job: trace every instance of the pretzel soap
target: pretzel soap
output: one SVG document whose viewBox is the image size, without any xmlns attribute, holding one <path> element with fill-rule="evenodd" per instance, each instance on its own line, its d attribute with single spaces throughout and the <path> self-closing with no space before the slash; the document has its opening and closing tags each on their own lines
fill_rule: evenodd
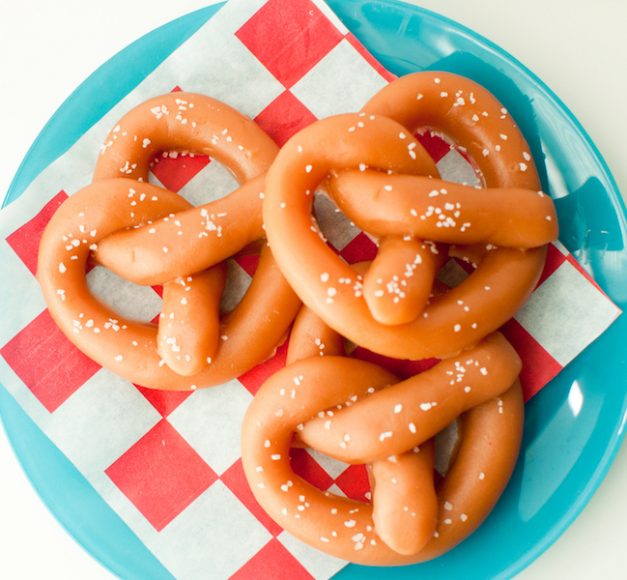
<svg viewBox="0 0 627 580">
<path fill-rule="evenodd" d="M 301 304 L 276 266 L 267 246 L 261 250 L 259 265 L 246 295 L 232 312 L 220 319 L 219 307 L 227 273 L 223 261 L 258 240 L 264 240 L 261 218 L 263 175 L 276 155 L 277 146 L 255 123 L 224 104 L 204 96 L 186 93 L 172 93 L 143 103 L 124 116 L 107 137 L 96 166 L 93 183 L 68 199 L 55 214 L 43 234 L 39 252 L 38 277 L 53 319 L 75 345 L 94 360 L 135 383 L 159 389 L 185 390 L 219 384 L 243 373 L 269 356 L 283 337 Z M 196 208 L 178 195 L 147 183 L 149 164 L 154 155 L 170 150 L 209 154 L 229 168 L 243 185 L 225 197 Z M 89 255 L 125 279 L 142 284 L 163 284 L 163 307 L 158 327 L 121 318 L 90 295 L 85 278 L 85 267 Z M 142 244 L 158 248 L 158 259 L 152 262 L 142 252 Z"/>
</svg>

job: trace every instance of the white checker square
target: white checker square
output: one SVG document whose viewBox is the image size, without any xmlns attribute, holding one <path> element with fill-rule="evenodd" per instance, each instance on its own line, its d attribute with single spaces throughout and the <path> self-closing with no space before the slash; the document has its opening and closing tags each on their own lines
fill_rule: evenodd
<svg viewBox="0 0 627 580">
<path fill-rule="evenodd" d="M 327 3 L 322 0 L 312 0 L 320 10 L 330 21 L 339 31 L 342 35 L 346 35 L 349 31 L 333 10 L 329 7 Z"/>
<path fill-rule="evenodd" d="M 348 468 L 347 464 L 336 460 L 314 449 L 308 448 L 306 450 L 309 454 L 328 474 L 333 480 L 337 479 L 341 473 L 342 473 Z"/>
<path fill-rule="evenodd" d="M 209 164 L 194 176 L 178 193 L 193 205 L 198 206 L 211 202 L 226 196 L 238 187 L 238 183 L 233 174 L 224 166 L 220 163 L 212 159 Z"/>
<path fill-rule="evenodd" d="M 323 118 L 335 114 L 359 111 L 370 98 L 388 83 L 357 51 L 345 38 L 333 49 L 311 70 L 291 88 L 292 93 L 318 118 Z"/>
<path fill-rule="evenodd" d="M 306 544 L 288 532 L 284 531 L 276 537 L 281 543 L 300 563 L 313 577 L 317 579 L 330 578 L 346 566 L 348 562 L 326 554 Z"/>
<path fill-rule="evenodd" d="M 227 276 L 225 288 L 220 305 L 220 309 L 222 313 L 227 313 L 232 312 L 242 299 L 251 284 L 252 279 L 244 269 L 239 266 L 234 260 L 229 259 L 227 262 Z"/>
<path fill-rule="evenodd" d="M 284 91 L 284 87 L 256 58 L 240 40 L 229 32 L 213 28 L 212 34 L 197 35 L 194 39 L 194 53 L 203 55 L 202 67 L 185 66 L 185 56 L 181 54 L 177 59 L 181 64 L 180 70 L 170 78 L 177 78 L 180 86 L 186 91 L 204 94 L 228 104 L 242 113 L 254 118 Z M 189 52 L 190 48 L 185 44 L 184 51 Z M 190 54 L 188 58 L 193 59 L 194 55 Z"/>
<path fill-rule="evenodd" d="M 156 536 L 149 546 L 174 576 L 188 580 L 214 578 L 228 578 L 250 559 L 271 539 L 271 535 L 219 479 L 194 501 Z"/>
<path fill-rule="evenodd" d="M 517 320 L 562 366 L 566 365 L 606 329 L 619 314 L 618 308 L 589 282 L 570 262 L 566 261 L 536 289 L 526 304 L 516 315 Z"/>
<path fill-rule="evenodd" d="M 551 243 L 557 250 L 565 256 L 567 256 L 569 253 L 568 249 L 558 240 L 555 240 L 555 241 Z"/>
<path fill-rule="evenodd" d="M 92 293 L 115 312 L 126 318 L 143 322 L 149 322 L 161 311 L 162 301 L 158 294 L 149 286 L 140 286 L 123 279 L 104 267 L 96 266 L 87 274 L 87 284 Z"/>
<path fill-rule="evenodd" d="M 49 426 L 48 434 L 60 448 L 77 466 L 88 477 L 100 473 L 108 467 L 133 445 L 162 418 L 159 414 L 131 383 L 105 369 L 101 369 L 63 403 L 55 412 Z"/>
<path fill-rule="evenodd" d="M 197 391 L 169 415 L 168 420 L 219 476 L 240 457 L 240 432 L 243 419 L 252 396 L 239 381 L 234 379 L 222 385 Z"/>
<path fill-rule="evenodd" d="M 341 488 L 334 483 L 329 487 L 326 491 L 340 497 L 347 497 L 346 495 Z"/>
<path fill-rule="evenodd" d="M 4 345 L 20 330 L 45 309 L 45 304 L 36 279 L 5 240 L 0 240 L 0 295 L 5 306 L 2 312 L 2 322 L 0 326 L 0 346 Z"/>
<path fill-rule="evenodd" d="M 359 234 L 360 230 L 338 209 L 336 204 L 324 192 L 316 192 L 314 203 L 314 213 L 319 227 L 323 234 L 327 239 L 338 251 L 341 250 Z"/>
<path fill-rule="evenodd" d="M 213 18 L 220 19 L 220 30 L 232 35 L 251 18 L 268 0 L 247 0 L 244 2 L 225 2 L 219 9 L 219 16 Z M 223 2 L 225 0 L 210 0 L 207 5 Z"/>
<path fill-rule="evenodd" d="M 481 185 L 481 182 L 473 168 L 459 152 L 453 149 L 440 159 L 436 165 L 440 174 L 442 179 L 453 182 L 473 186 Z"/>
</svg>

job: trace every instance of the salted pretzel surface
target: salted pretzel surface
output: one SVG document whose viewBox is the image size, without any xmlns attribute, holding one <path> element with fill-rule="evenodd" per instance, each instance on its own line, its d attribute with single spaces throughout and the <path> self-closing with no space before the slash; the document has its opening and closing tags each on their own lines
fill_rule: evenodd
<svg viewBox="0 0 627 580">
<path fill-rule="evenodd" d="M 490 93 L 469 79 L 446 73 L 417 73 L 392 82 L 368 103 L 362 113 L 341 115 L 316 122 L 292 137 L 282 148 L 267 175 L 264 220 L 270 246 L 278 264 L 301 299 L 329 325 L 355 343 L 386 356 L 415 359 L 448 356 L 475 343 L 496 330 L 520 308 L 536 284 L 544 264 L 547 243 L 557 237 L 557 219 L 551 199 L 540 191 L 539 179 L 524 138 L 506 110 Z M 379 251 L 368 272 L 361 277 L 326 245 L 311 215 L 311 195 L 324 180 L 328 193 L 357 225 L 381 239 Z M 487 190 L 437 180 L 437 171 L 412 133 L 425 126 L 445 133 L 475 158 Z M 430 255 L 441 254 L 434 240 L 474 248 L 480 260 L 476 271 L 457 287 L 437 297 L 429 296 L 438 264 Z"/>
<path fill-rule="evenodd" d="M 521 390 L 517 378 L 521 365 L 518 355 L 500 334 L 491 335 L 475 347 L 441 363 L 420 375 L 401 381 L 377 365 L 345 357 L 342 339 L 305 306 L 295 321 L 289 345 L 287 366 L 269 379 L 258 392 L 247 413 L 242 430 L 243 467 L 256 499 L 275 521 L 302 540 L 330 554 L 352 562 L 370 565 L 399 565 L 428 560 L 446 552 L 472 533 L 490 512 L 506 485 L 516 461 L 521 439 L 524 410 Z M 342 461 L 355 464 L 368 463 L 372 492 L 372 503 L 359 502 L 318 490 L 293 472 L 289 462 L 290 445 L 305 445 Z M 435 488 L 433 437 L 455 418 L 460 418 L 461 442 L 441 486 Z"/>
<path fill-rule="evenodd" d="M 220 319 L 219 304 L 226 277 L 223 260 L 263 237 L 261 222 L 263 175 L 276 155 L 277 146 L 254 122 L 224 104 L 204 96 L 186 93 L 171 93 L 143 103 L 124 116 L 108 136 L 96 166 L 94 183 L 69 198 L 56 212 L 44 232 L 39 251 L 38 277 L 53 318 L 72 342 L 95 361 L 134 382 L 159 389 L 184 390 L 222 383 L 239 375 L 268 357 L 286 332 L 300 304 L 265 246 L 261 251 L 259 265 L 246 295 L 232 312 Z M 227 166 L 244 185 L 225 197 L 196 208 L 176 194 L 147 183 L 150 160 L 162 151 L 179 150 L 210 155 Z M 158 326 L 124 319 L 99 302 L 88 290 L 85 277 L 86 262 L 91 253 L 97 261 L 126 279 L 144 284 L 163 284 L 163 308 Z M 151 265 L 142 254 L 141 246 L 134 244 L 130 261 L 124 262 L 114 250 L 117 239 L 140 232 L 159 247 L 160 258 L 151 277 L 138 277 L 138 272 Z"/>
</svg>

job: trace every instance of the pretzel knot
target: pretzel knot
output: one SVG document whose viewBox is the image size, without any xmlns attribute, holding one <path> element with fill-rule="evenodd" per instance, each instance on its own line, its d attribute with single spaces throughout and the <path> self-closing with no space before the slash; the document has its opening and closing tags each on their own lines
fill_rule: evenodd
<svg viewBox="0 0 627 580">
<path fill-rule="evenodd" d="M 135 383 L 159 389 L 186 390 L 222 383 L 243 373 L 269 356 L 286 332 L 301 304 L 276 266 L 267 246 L 261 250 L 259 265 L 246 295 L 232 312 L 221 318 L 219 309 L 226 276 L 224 260 L 264 237 L 261 216 L 264 174 L 277 153 L 277 146 L 255 123 L 224 104 L 204 96 L 186 93 L 174 93 L 148 100 L 123 117 L 107 137 L 96 166 L 94 182 L 66 200 L 52 218 L 43 234 L 38 261 L 38 277 L 52 317 L 70 340 L 93 360 Z M 147 183 L 150 164 L 155 155 L 172 150 L 211 155 L 234 173 L 241 186 L 229 195 L 195 208 L 179 195 Z M 87 288 L 85 266 L 90 254 L 101 264 L 127 280 L 141 284 L 163 284 L 163 307 L 158 327 L 123 318 L 98 301 Z"/>
<path fill-rule="evenodd" d="M 242 430 L 242 456 L 246 476 L 259 503 L 279 524 L 304 541 L 339 558 L 366 565 L 397 565 L 429 560 L 449 550 L 475 530 L 496 503 L 514 468 L 520 445 L 524 410 L 519 378 L 521 359 L 497 329 L 519 309 L 535 286 L 544 265 L 546 244 L 557 237 L 557 220 L 552 201 L 543 194 L 528 146 L 509 114 L 489 92 L 467 79 L 446 73 L 419 73 L 398 79 L 379 92 L 359 114 L 340 115 L 311 124 L 284 145 L 267 174 L 263 212 L 268 239 L 277 263 L 305 305 L 293 328 L 287 366 L 268 379 L 251 403 Z M 289 461 L 290 445 L 305 445 L 343 462 L 368 465 L 373 502 L 361 503 L 318 490 L 293 473 Z M 349 266 L 328 247 L 311 213 L 313 193 L 321 184 L 349 219 L 379 240 L 379 250 L 371 265 Z M 412 134 L 425 128 L 443 133 L 472 158 L 484 184 L 483 189 L 442 181 L 433 162 Z M 436 366 L 402 382 L 379 366 L 344 356 L 342 338 L 391 358 L 441 358 Z M 434 437 L 457 419 L 461 435 L 442 485 L 434 487 Z M 478 264 L 474 272 L 460 285 L 442 293 L 433 281 L 446 256 L 461 256 Z"/>
<path fill-rule="evenodd" d="M 245 417 L 242 434 L 242 457 L 246 476 L 259 503 L 281 526 L 311 545 L 340 558 L 365 565 L 399 565 L 428 560 L 446 552 L 475 530 L 494 506 L 513 470 L 521 441 L 523 418 L 523 401 L 517 377 L 521 367 L 520 359 L 508 342 L 498 333 L 489 336 L 476 346 L 442 362 L 426 372 L 400 382 L 391 374 L 376 365 L 342 356 L 341 338 L 305 308 L 296 321 L 290 342 L 288 366 L 271 377 L 258 392 Z M 372 503 L 359 502 L 320 491 L 293 473 L 289 460 L 290 445 L 306 445 L 348 464 L 368 463 L 372 492 Z M 436 491 L 433 474 L 434 462 L 433 437 L 459 416 L 461 439 L 442 485 Z M 317 357 L 320 340 L 324 340 L 329 356 Z"/>
<path fill-rule="evenodd" d="M 388 357 L 413 359 L 448 356 L 470 346 L 496 330 L 520 308 L 536 284 L 544 264 L 546 244 L 557 237 L 557 218 L 551 199 L 540 191 L 539 180 L 524 138 L 505 109 L 487 90 L 467 79 L 446 73 L 415 73 L 391 83 L 368 103 L 361 113 L 336 116 L 312 124 L 290 139 L 282 148 L 267 174 L 264 219 L 268 240 L 277 263 L 299 297 L 331 327 L 355 343 Z M 364 277 L 357 273 L 326 245 L 311 214 L 312 194 L 329 175 L 325 186 L 330 196 L 355 224 L 379 239 L 379 252 Z M 412 134 L 426 127 L 444 133 L 472 156 L 487 188 L 483 189 L 441 181 L 431 159 Z M 462 247 L 450 252 L 470 256 L 479 263 L 474 273 L 459 286 L 440 296 L 431 295 L 434 279 L 446 249 L 434 241 Z"/>
</svg>

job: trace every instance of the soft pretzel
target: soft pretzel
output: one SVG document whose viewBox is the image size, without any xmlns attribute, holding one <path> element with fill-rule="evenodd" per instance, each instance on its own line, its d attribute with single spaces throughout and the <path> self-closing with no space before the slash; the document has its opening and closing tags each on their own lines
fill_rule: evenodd
<svg viewBox="0 0 627 580">
<path fill-rule="evenodd" d="M 520 387 L 516 379 L 521 361 L 502 335 L 494 334 L 476 347 L 400 384 L 394 376 L 376 365 L 343 357 L 341 338 L 327 327 L 311 310 L 304 308 L 295 321 L 288 350 L 288 365 L 269 379 L 258 392 L 244 420 L 242 435 L 242 455 L 245 472 L 254 494 L 262 506 L 280 525 L 307 543 L 340 558 L 366 565 L 399 565 L 427 560 L 446 552 L 470 534 L 483 521 L 503 491 L 515 464 L 522 432 L 523 405 Z M 354 463 L 371 462 L 372 505 L 319 491 L 292 472 L 289 461 L 289 447 L 293 444 L 305 444 L 339 459 Z M 461 413 L 461 444 L 440 489 L 434 489 L 432 435 Z M 362 440 L 377 442 L 364 452 Z"/>
<path fill-rule="evenodd" d="M 299 301 L 276 266 L 268 249 L 264 247 L 250 288 L 235 310 L 220 321 L 219 304 L 226 276 L 222 261 L 264 235 L 261 226 L 261 205 L 263 174 L 276 154 L 277 147 L 257 125 L 228 106 L 207 97 L 185 93 L 174 93 L 147 101 L 122 118 L 107 138 L 95 170 L 95 182 L 67 200 L 48 223 L 40 246 L 38 276 L 52 316 L 71 341 L 95 361 L 134 382 L 159 389 L 185 390 L 222 383 L 243 373 L 269 356 L 286 332 L 299 307 Z M 176 194 L 146 183 L 150 160 L 158 151 L 185 148 L 188 152 L 210 154 L 233 171 L 237 178 L 247 182 L 229 196 L 195 208 Z M 125 278 L 142 283 L 164 283 L 163 306 L 158 327 L 123 319 L 96 300 L 89 292 L 85 279 L 85 264 L 90 252 L 103 264 Z M 121 265 L 102 250 L 112 240 L 140 232 L 160 248 L 160 260 L 173 267 L 160 268 L 152 280 L 138 279 L 136 273 L 146 265 L 139 246 L 133 245 L 131 259 Z M 197 268 L 197 257 L 204 253 L 203 266 Z"/>
<path fill-rule="evenodd" d="M 483 88 L 469 80 L 446 73 L 418 73 L 393 82 L 372 99 L 362 113 L 336 116 L 314 123 L 291 138 L 281 150 L 267 175 L 264 217 L 268 239 L 277 263 L 301 299 L 334 329 L 356 343 L 385 356 L 414 359 L 452 355 L 495 331 L 521 307 L 537 282 L 543 266 L 547 243 L 557 236 L 557 222 L 551 200 L 539 192 L 540 184 L 524 138 L 499 102 Z M 398 247 L 387 251 L 383 244 L 371 267 L 378 274 L 359 276 L 325 245 L 310 214 L 311 194 L 330 173 L 334 177 L 325 183 L 329 193 L 355 222 L 388 240 L 395 235 Z M 445 183 L 424 174 L 424 152 L 411 132 L 425 125 L 443 131 L 474 155 L 489 190 L 482 190 Z M 417 248 L 440 252 L 435 245 L 419 241 L 421 237 L 467 245 L 480 242 L 489 248 L 474 274 L 458 287 L 441 296 L 433 297 L 421 314 L 419 306 L 425 295 L 424 285 L 431 282 L 436 268 Z M 407 309 L 420 316 L 397 325 L 391 315 L 382 323 L 373 314 L 372 302 L 390 297 L 398 310 Z M 415 300 L 411 308 L 402 305 L 410 286 Z M 496 223 L 507 213 L 505 224 Z"/>
</svg>

